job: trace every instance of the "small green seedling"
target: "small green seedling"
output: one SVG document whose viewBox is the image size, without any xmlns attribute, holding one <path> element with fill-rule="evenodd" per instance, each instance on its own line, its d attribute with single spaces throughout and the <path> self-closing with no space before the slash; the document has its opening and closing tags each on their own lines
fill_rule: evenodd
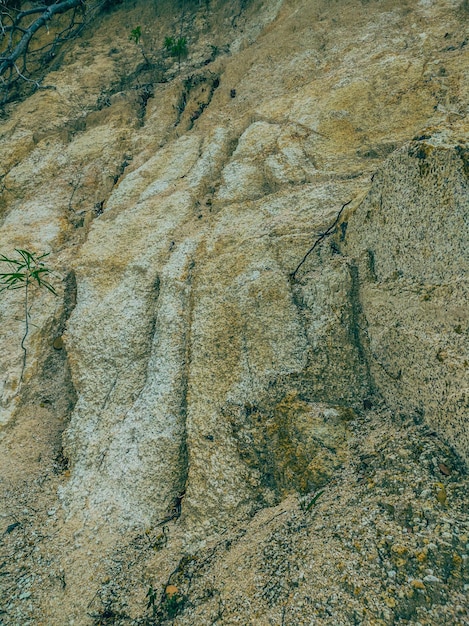
<svg viewBox="0 0 469 626">
<path fill-rule="evenodd" d="M 187 56 L 187 42 L 186 37 L 181 37 L 177 38 L 171 37 L 166 37 L 165 39 L 164 46 L 168 53 L 173 57 L 177 57 L 179 62 L 182 57 Z"/>
<path fill-rule="evenodd" d="M 169 619 L 174 618 L 178 614 L 182 607 L 182 597 L 176 594 L 172 596 L 168 596 L 163 604 L 163 609 Z"/>
<path fill-rule="evenodd" d="M 138 26 L 131 30 L 129 38 L 130 41 L 134 41 L 136 45 L 138 45 L 140 41 L 142 35 L 141 28 L 142 27 Z"/>
<path fill-rule="evenodd" d="M 24 290 L 24 308 L 25 322 L 24 334 L 21 343 L 21 347 L 23 351 L 23 361 L 20 381 L 22 380 L 26 364 L 27 352 L 25 344 L 29 331 L 30 321 L 30 291 L 32 287 L 45 288 L 55 295 L 57 295 L 55 290 L 51 283 L 45 278 L 51 274 L 51 270 L 46 266 L 43 260 L 50 254 L 48 253 L 38 255 L 26 250 L 20 249 L 14 249 L 17 254 L 17 258 L 9 258 L 4 255 L 0 255 L 0 263 L 6 264 L 8 271 L 0 272 L 0 291 L 22 289 Z"/>
<path fill-rule="evenodd" d="M 307 505 L 304 506 L 303 509 L 307 513 L 316 503 L 319 498 L 324 492 L 324 490 L 318 490 L 313 496 Z"/>
<path fill-rule="evenodd" d="M 129 41 L 134 41 L 135 45 L 138 46 L 148 68 L 152 66 L 151 61 L 145 48 L 141 40 L 142 34 L 141 26 L 138 26 L 131 30 L 129 37 Z"/>
<path fill-rule="evenodd" d="M 146 598 L 148 598 L 147 606 L 147 610 L 151 609 L 154 616 L 155 616 L 157 609 L 157 593 L 155 589 L 150 585 L 150 586 L 146 595 Z"/>
</svg>

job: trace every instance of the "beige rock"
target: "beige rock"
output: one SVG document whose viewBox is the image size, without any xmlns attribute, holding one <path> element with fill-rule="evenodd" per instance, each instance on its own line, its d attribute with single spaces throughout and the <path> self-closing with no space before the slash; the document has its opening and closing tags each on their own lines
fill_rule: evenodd
<svg viewBox="0 0 469 626">
<path fill-rule="evenodd" d="M 468 274 L 469 270 L 467 209 L 468 201 L 467 151 L 457 143 L 447 144 L 436 131 L 434 138 L 412 143 L 394 154 L 377 173 L 370 193 L 348 222 L 345 248 L 359 268 L 361 305 L 365 316 L 370 368 L 376 386 L 396 412 L 414 413 L 425 420 L 448 440 L 467 462 L 469 446 L 467 422 L 468 409 L 469 313 L 465 304 L 469 294 Z"/>
<path fill-rule="evenodd" d="M 290 624 L 393 623 L 399 619 L 459 624 L 463 565 L 436 538 L 441 507 L 463 527 L 467 505 L 462 461 L 468 462 L 468 299 L 467 4 L 455 0 L 427 1 L 297 0 L 185 3 L 182 17 L 170 0 L 125 3 L 102 15 L 82 39 L 71 43 L 62 64 L 46 78 L 56 86 L 9 107 L 0 129 L 0 254 L 19 246 L 51 253 L 59 297 L 34 296 L 25 380 L 20 384 L 23 301 L 19 292 L 0 293 L 0 346 L 1 500 L 9 529 L 11 512 L 43 542 L 21 557 L 40 578 L 29 605 L 16 593 L 11 601 L 12 623 L 84 624 L 100 619 L 108 608 L 143 620 L 146 590 L 178 589 L 177 624 Z M 405 589 L 389 590 L 388 578 L 424 580 L 426 572 L 406 554 L 418 553 L 417 539 L 438 544 L 434 574 L 445 579 L 445 605 L 418 604 L 405 597 Z M 163 54 L 163 41 L 177 26 L 188 30 L 188 57 L 180 62 Z M 129 41 L 129 26 L 142 25 L 144 47 L 155 66 L 145 66 L 139 48 Z M 405 548 L 394 571 L 386 536 Z M 12 527 L 4 536 L 12 555 L 23 554 Z M 323 236 L 346 204 L 336 230 Z M 164 620 L 172 594 L 158 606 Z M 416 523 L 399 512 L 415 510 Z M 435 498 L 436 479 L 445 498 Z"/>
</svg>

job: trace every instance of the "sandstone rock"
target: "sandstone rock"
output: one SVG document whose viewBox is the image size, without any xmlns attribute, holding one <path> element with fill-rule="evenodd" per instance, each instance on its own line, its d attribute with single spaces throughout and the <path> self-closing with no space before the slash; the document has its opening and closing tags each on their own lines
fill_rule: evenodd
<svg viewBox="0 0 469 626">
<path fill-rule="evenodd" d="M 18 517 L 22 522 L 5 535 L 15 586 L 24 566 L 43 579 L 26 599 L 16 589 L 7 608 L 13 623 L 86 624 L 106 618 L 143 624 L 148 588 L 158 591 L 157 617 L 179 624 L 325 624 L 417 622 L 463 624 L 465 607 L 468 437 L 468 212 L 466 3 L 454 0 L 407 2 L 297 0 L 185 3 L 181 15 L 170 0 L 118 4 L 77 40 L 47 79 L 56 86 L 8 107 L 0 131 L 0 253 L 18 246 L 51 253 L 59 298 L 34 297 L 26 369 L 20 385 L 23 301 L 19 293 L 2 292 L 0 350 L 1 494 L 7 530 Z M 163 55 L 163 40 L 176 26 L 188 31 L 188 57 L 181 62 Z M 129 26 L 141 24 L 149 65 L 129 38 Z M 440 535 L 443 514 L 456 519 L 461 531 Z M 167 589 L 178 590 L 176 606 L 168 606 Z"/>
<path fill-rule="evenodd" d="M 375 384 L 389 404 L 397 412 L 413 413 L 425 420 L 448 440 L 467 462 L 469 446 L 467 425 L 468 403 L 468 311 L 465 305 L 469 294 L 468 274 L 469 269 L 467 208 L 468 196 L 467 154 L 460 144 L 446 144 L 436 135 L 435 140 L 428 139 L 410 144 L 394 154 L 379 171 L 368 196 L 348 222 L 345 248 L 359 268 L 361 305 L 366 318 L 366 333 L 369 343 L 369 362 Z"/>
</svg>

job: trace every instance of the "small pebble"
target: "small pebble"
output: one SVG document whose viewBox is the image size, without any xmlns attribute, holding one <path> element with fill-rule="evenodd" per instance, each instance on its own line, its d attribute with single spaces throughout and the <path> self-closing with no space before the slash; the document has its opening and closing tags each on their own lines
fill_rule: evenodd
<svg viewBox="0 0 469 626">
<path fill-rule="evenodd" d="M 20 594 L 19 597 L 20 600 L 24 600 L 27 599 L 32 595 L 31 592 L 24 592 Z"/>
<path fill-rule="evenodd" d="M 433 575 L 428 575 L 423 578 L 423 580 L 426 582 L 432 583 L 441 582 L 439 578 Z"/>
</svg>

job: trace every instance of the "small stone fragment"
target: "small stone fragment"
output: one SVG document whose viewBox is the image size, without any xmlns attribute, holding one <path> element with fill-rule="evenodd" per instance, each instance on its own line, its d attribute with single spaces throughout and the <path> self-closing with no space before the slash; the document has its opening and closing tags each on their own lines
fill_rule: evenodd
<svg viewBox="0 0 469 626">
<path fill-rule="evenodd" d="M 446 475 L 447 476 L 451 475 L 451 470 L 448 466 L 443 463 L 439 463 L 438 466 L 442 474 Z"/>
<path fill-rule="evenodd" d="M 416 589 L 425 590 L 425 586 L 423 582 L 421 580 L 417 579 L 413 579 L 410 583 L 412 587 Z"/>
<path fill-rule="evenodd" d="M 53 348 L 57 350 L 59 350 L 63 349 L 64 343 L 63 338 L 60 336 L 56 338 L 53 343 Z"/>
<path fill-rule="evenodd" d="M 439 503 L 443 505 L 446 504 L 447 498 L 447 493 L 445 487 L 442 483 L 437 483 L 437 488 L 436 497 Z"/>
<path fill-rule="evenodd" d="M 423 578 L 424 582 L 431 583 L 436 583 L 441 582 L 439 578 L 433 575 L 428 575 Z"/>
</svg>

